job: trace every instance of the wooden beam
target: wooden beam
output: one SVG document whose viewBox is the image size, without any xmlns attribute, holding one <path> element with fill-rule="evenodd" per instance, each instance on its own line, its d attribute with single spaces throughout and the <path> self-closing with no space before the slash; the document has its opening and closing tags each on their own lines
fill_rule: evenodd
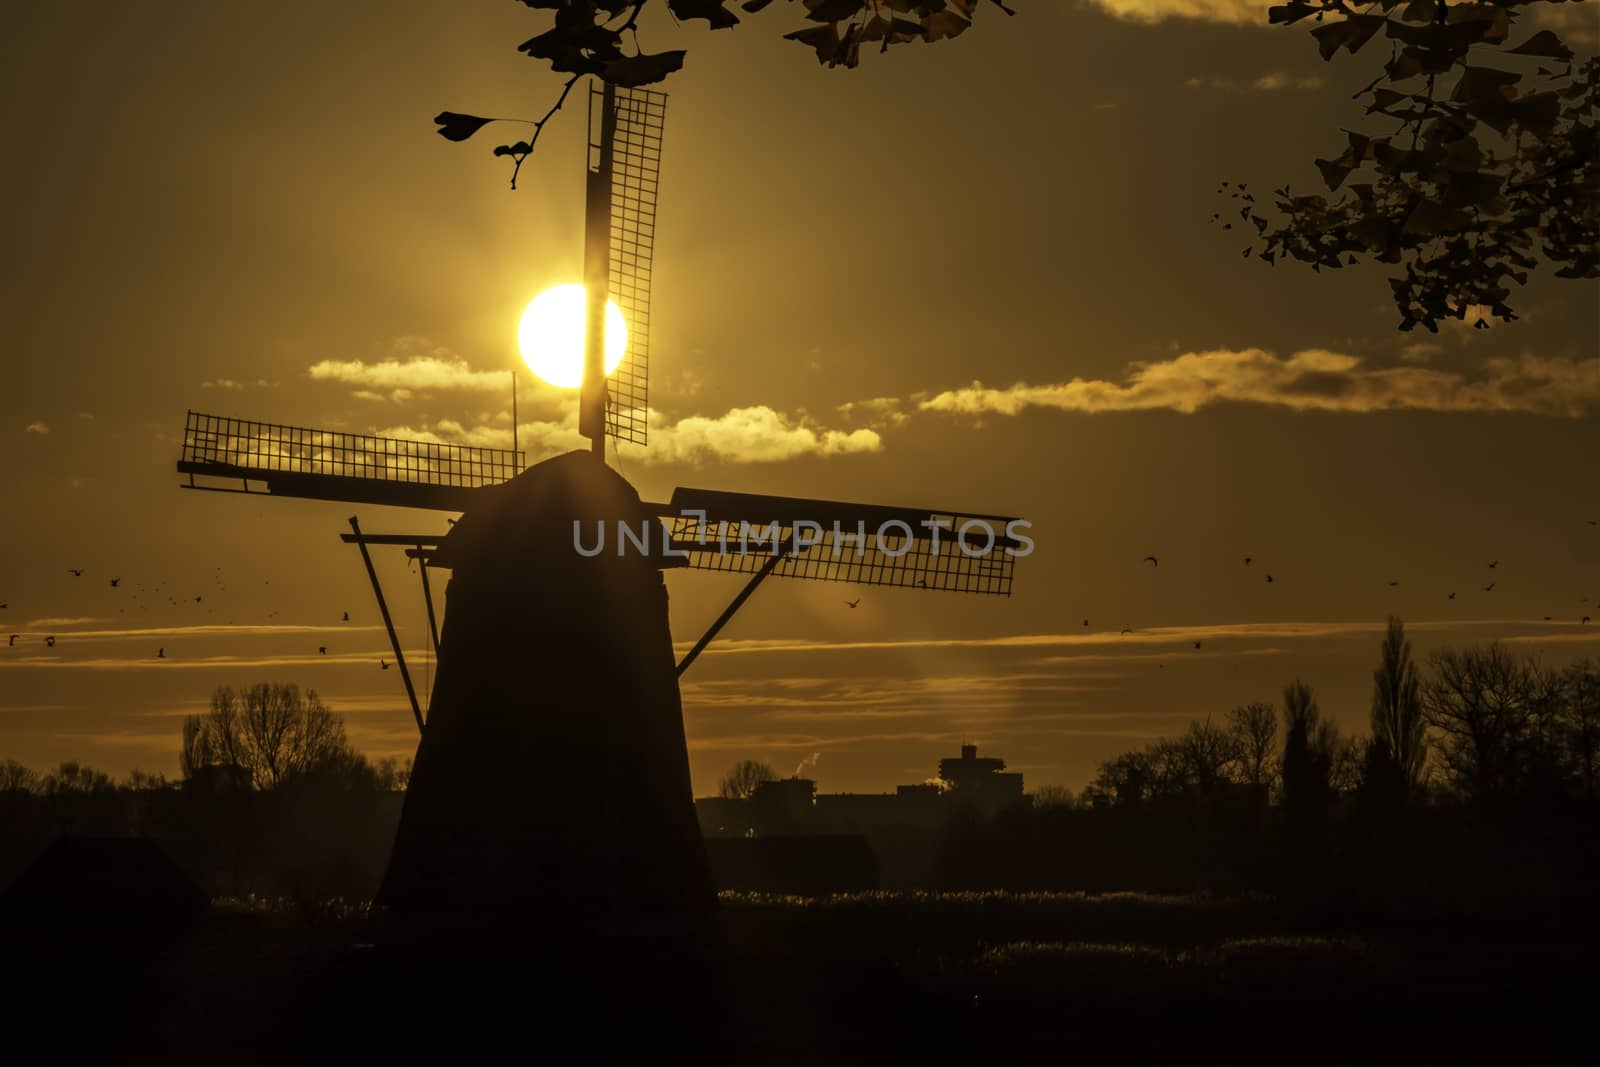
<svg viewBox="0 0 1600 1067">
<path fill-rule="evenodd" d="M 679 678 L 716 636 L 725 625 L 785 556 L 785 551 L 781 546 L 753 577 L 677 666 L 675 674 Z"/>
<path fill-rule="evenodd" d="M 420 733 L 425 726 L 417 696 L 407 669 L 403 653 L 376 573 L 356 516 L 351 516 L 349 521 L 354 534 L 353 541 L 359 548 L 373 587 L 382 618 L 388 633 Z"/>
</svg>

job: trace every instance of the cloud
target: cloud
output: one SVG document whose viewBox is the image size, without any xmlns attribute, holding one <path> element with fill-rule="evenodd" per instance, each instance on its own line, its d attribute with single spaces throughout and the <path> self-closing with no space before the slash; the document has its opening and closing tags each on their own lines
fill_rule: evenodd
<svg viewBox="0 0 1600 1067">
<path fill-rule="evenodd" d="M 219 389 L 233 391 L 239 391 L 245 388 L 243 384 L 235 380 L 224 378 L 202 381 L 202 388 L 207 389 Z"/>
<path fill-rule="evenodd" d="M 1186 87 L 1192 89 L 1208 89 L 1225 93 L 1262 92 L 1274 92 L 1287 89 L 1298 90 L 1313 90 L 1322 88 L 1327 80 L 1320 75 L 1296 75 L 1281 70 L 1265 74 L 1251 81 L 1243 81 L 1221 77 L 1192 77 L 1183 82 Z"/>
<path fill-rule="evenodd" d="M 1267 9 L 1272 5 L 1267 2 L 1249 2 L 1245 0 L 1092 0 L 1093 5 L 1120 19 L 1143 23 L 1154 23 L 1176 18 L 1233 24 L 1243 24 L 1267 26 Z"/>
<path fill-rule="evenodd" d="M 1360 413 L 1396 410 L 1487 413 L 1500 412 L 1576 418 L 1600 408 L 1600 366 L 1594 362 L 1529 356 L 1485 360 L 1477 377 L 1421 366 L 1366 367 L 1359 357 L 1318 349 L 1302 350 L 1283 359 L 1261 349 L 1190 352 L 1165 361 L 1132 363 L 1123 382 L 1076 378 L 1069 382 L 1034 386 L 1022 382 L 999 390 L 975 381 L 972 386 L 920 399 L 920 410 L 973 415 L 1014 415 L 1033 407 L 1087 413 L 1163 410 L 1191 413 L 1217 402 L 1254 403 L 1305 411 Z"/>
<path fill-rule="evenodd" d="M 947 649 L 1085 649 L 1084 654 L 1048 656 L 1033 662 L 1043 665 L 1084 664 L 1121 661 L 1131 655 L 1126 649 L 1139 649 L 1138 656 L 1155 647 L 1181 647 L 1195 640 L 1223 641 L 1228 640 L 1320 641 L 1380 635 L 1385 631 L 1386 622 L 1312 621 L 1239 623 L 1144 628 L 1125 635 L 1113 631 L 1041 633 L 972 638 L 948 638 L 853 641 L 789 638 L 767 639 L 723 639 L 707 647 L 703 654 L 720 656 L 787 653 L 899 651 Z M 1502 632 L 1511 627 L 1540 627 L 1543 635 L 1551 624 L 1513 619 L 1444 620 L 1407 621 L 1406 628 L 1413 633 L 1450 632 L 1483 629 Z M 1262 654 L 1279 654 L 1280 648 L 1250 650 Z M 676 642 L 680 651 L 687 651 L 693 641 Z M 1230 647 L 1229 654 L 1243 654 L 1246 650 Z M 1593 630 L 1593 639 L 1600 642 L 1600 629 Z"/>
<path fill-rule="evenodd" d="M 43 435 L 48 435 L 50 431 L 49 426 L 42 421 L 36 420 L 27 425 L 25 432 Z"/>
<path fill-rule="evenodd" d="M 764 405 L 733 409 L 718 417 L 690 416 L 671 423 L 652 410 L 650 444 L 644 458 L 648 463 L 697 462 L 710 458 L 737 463 L 775 462 L 810 455 L 830 456 L 879 451 L 883 447 L 880 435 L 871 429 L 837 430 L 814 426 L 805 417 L 792 417 Z"/>
<path fill-rule="evenodd" d="M 910 416 L 901 409 L 903 401 L 896 397 L 879 397 L 863 401 L 849 402 L 839 405 L 837 409 L 840 415 L 848 419 L 859 419 L 875 426 L 899 426 L 908 420 Z"/>
<path fill-rule="evenodd" d="M 736 408 L 716 417 L 696 415 L 674 420 L 653 408 L 648 414 L 649 444 L 627 460 L 649 464 L 700 462 L 710 458 L 735 463 L 775 462 L 809 455 L 832 456 L 881 450 L 882 440 L 876 431 L 864 428 L 847 431 L 817 426 L 804 417 L 790 416 L 765 406 Z M 512 434 L 505 413 L 481 414 L 471 426 L 455 419 L 440 419 L 418 425 L 392 426 L 376 431 L 380 436 L 485 447 L 511 448 Z M 575 405 L 570 405 L 562 419 L 519 423 L 517 444 L 532 460 L 588 446 L 578 431 Z"/>
<path fill-rule="evenodd" d="M 427 390 L 476 391 L 510 393 L 510 369 L 490 371 L 475 370 L 465 360 L 446 349 L 437 347 L 425 354 L 408 354 L 403 358 L 391 358 L 371 363 L 360 360 L 323 360 L 308 367 L 308 376 L 315 381 L 326 381 L 362 387 L 365 391 Z M 421 343 L 416 339 L 402 337 L 396 348 L 409 349 Z"/>
</svg>

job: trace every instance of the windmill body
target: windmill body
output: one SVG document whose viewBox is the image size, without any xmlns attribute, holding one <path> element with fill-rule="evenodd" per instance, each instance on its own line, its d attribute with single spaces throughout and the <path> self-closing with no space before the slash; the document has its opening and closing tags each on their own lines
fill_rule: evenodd
<svg viewBox="0 0 1600 1067">
<path fill-rule="evenodd" d="M 392 910 L 448 925 L 451 917 L 513 909 L 531 917 L 556 916 L 585 930 L 627 923 L 691 922 L 711 909 L 713 893 L 693 804 L 665 587 L 658 561 L 646 553 L 579 555 L 573 550 L 573 524 L 639 527 L 647 511 L 620 474 L 577 451 L 540 463 L 495 490 L 459 520 L 430 562 L 451 568 L 438 672 L 380 902 Z"/>
</svg>

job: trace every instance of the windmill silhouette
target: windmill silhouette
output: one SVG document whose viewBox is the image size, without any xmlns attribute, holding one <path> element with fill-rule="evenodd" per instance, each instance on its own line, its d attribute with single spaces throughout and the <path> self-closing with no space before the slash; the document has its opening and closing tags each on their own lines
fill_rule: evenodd
<svg viewBox="0 0 1600 1067">
<path fill-rule="evenodd" d="M 523 452 L 292 427 L 189 411 L 178 468 L 186 487 L 460 513 L 441 533 L 367 533 L 353 515 L 342 538 L 361 554 L 421 738 L 380 903 L 439 923 L 515 904 L 520 913 L 564 915 L 577 928 L 690 921 L 709 913 L 714 896 L 692 798 L 678 680 L 768 576 L 1009 597 L 1016 560 L 1032 543 L 1015 535 L 1016 517 L 679 487 L 666 502 L 648 502 L 605 461 L 605 439 L 647 443 L 649 314 L 656 194 L 666 97 L 658 92 L 603 85 L 591 89 L 585 245 L 587 333 L 579 428 L 592 445 L 524 469 Z M 398 546 L 417 563 L 438 670 L 424 715 L 369 547 Z M 749 574 L 747 583 L 681 660 L 674 656 L 663 571 L 669 567 Z M 628 347 L 609 384 L 604 369 L 604 312 L 613 293 L 628 325 Z M 435 568 L 451 571 L 443 629 L 437 622 L 429 574 Z"/>
</svg>

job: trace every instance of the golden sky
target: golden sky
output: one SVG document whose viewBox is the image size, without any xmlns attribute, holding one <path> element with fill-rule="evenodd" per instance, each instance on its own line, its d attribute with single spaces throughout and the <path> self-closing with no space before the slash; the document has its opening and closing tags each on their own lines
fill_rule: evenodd
<svg viewBox="0 0 1600 1067">
<path fill-rule="evenodd" d="M 789 770 L 814 753 L 820 789 L 876 791 L 925 778 L 966 739 L 1042 784 L 1082 785 L 1101 759 L 1305 677 L 1337 722 L 1361 730 L 1385 614 L 1405 617 L 1419 649 L 1503 638 L 1557 663 L 1599 653 L 1600 544 L 1600 331 L 1598 287 L 1539 276 L 1517 296 L 1518 324 L 1400 335 L 1379 267 L 1321 275 L 1240 258 L 1241 239 L 1208 225 L 1220 180 L 1316 187 L 1312 158 L 1333 150 L 1377 61 L 1364 55 L 1323 64 L 1304 28 L 1267 28 L 1252 6 L 1209 0 L 1018 1 L 1015 19 L 989 8 L 962 40 L 868 56 L 857 71 L 824 71 L 807 48 L 779 38 L 797 19 L 780 4 L 729 33 L 647 24 L 645 48 L 688 47 L 687 66 L 670 80 L 654 291 L 651 446 L 622 449 L 621 470 L 651 500 L 683 485 L 1029 516 L 1038 544 L 1009 600 L 871 589 L 803 582 L 767 584 L 684 679 L 686 718 L 697 791 L 743 756 Z M 543 27 L 539 15 L 511 3 L 280 3 L 268 13 L 190 0 L 152 5 L 36 5 L 13 17 L 16 53 L 2 71 L 9 153 L 0 184 L 8 272 L 0 303 L 10 335 L 0 402 L 0 492 L 11 508 L 0 559 L 0 626 L 25 636 L 0 651 L 0 758 L 175 772 L 179 721 L 220 685 L 287 679 L 319 690 L 370 755 L 406 755 L 416 735 L 358 557 L 338 541 L 347 506 L 181 492 L 173 468 L 187 408 L 306 425 L 508 445 L 516 318 L 531 296 L 581 275 L 582 104 L 555 118 L 513 193 L 492 129 L 459 146 L 433 135 L 438 110 L 536 118 L 561 82 L 514 46 Z M 524 380 L 519 438 L 534 460 L 577 446 L 572 398 Z M 742 579 L 671 573 L 674 636 L 686 647 L 716 615 Z M 422 594 L 400 557 L 377 557 L 419 676 L 423 674 Z M 361 508 L 366 530 L 443 529 L 443 516 Z"/>
</svg>

